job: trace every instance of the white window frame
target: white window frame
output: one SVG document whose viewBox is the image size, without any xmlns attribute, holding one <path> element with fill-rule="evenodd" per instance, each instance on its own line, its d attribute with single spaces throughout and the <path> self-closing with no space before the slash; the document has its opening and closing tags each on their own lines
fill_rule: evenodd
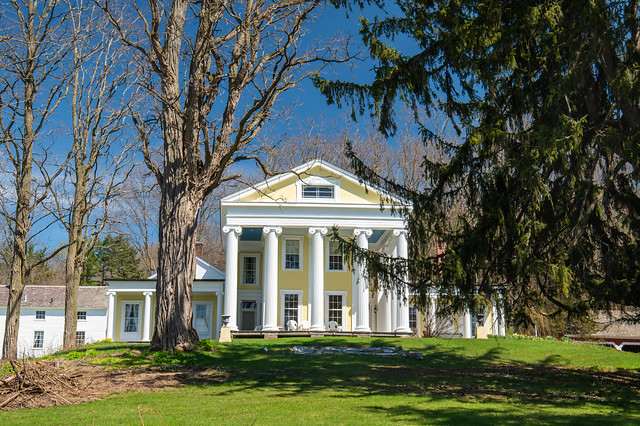
<svg viewBox="0 0 640 426">
<path fill-rule="evenodd" d="M 76 333 L 75 342 L 76 346 L 83 346 L 86 344 L 87 344 L 87 334 L 85 330 L 77 330 Z M 78 343 L 78 333 L 84 333 L 83 336 L 83 343 L 80 345 Z"/>
<path fill-rule="evenodd" d="M 77 310 L 77 321 L 82 322 L 86 322 L 87 320 L 88 315 L 88 311 L 86 310 L 79 310 L 78 312 Z M 83 319 L 79 318 L 78 319 L 80 312 L 84 312 L 84 317 Z"/>
<path fill-rule="evenodd" d="M 121 304 L 120 321 L 120 341 L 142 341 L 142 330 L 145 325 L 143 322 L 143 316 L 144 302 L 141 300 L 122 300 Z M 139 304 L 138 315 L 138 332 L 129 332 L 125 333 L 125 314 L 126 316 L 125 308 L 126 304 Z"/>
<path fill-rule="evenodd" d="M 297 180 L 296 182 L 297 192 L 297 198 L 298 202 L 321 203 L 335 203 L 339 201 L 339 197 L 340 181 L 337 179 L 333 179 L 317 176 L 311 176 L 306 178 Z M 305 186 L 333 186 L 333 198 L 303 198 L 303 193 L 302 188 Z"/>
<path fill-rule="evenodd" d="M 44 330 L 34 330 L 33 338 L 33 342 L 32 349 L 39 350 L 44 350 L 45 334 Z M 41 346 L 36 346 L 36 333 L 41 333 L 42 335 Z"/>
<path fill-rule="evenodd" d="M 285 327 L 284 320 L 285 298 L 285 294 L 298 294 L 298 324 L 303 321 L 302 314 L 302 304 L 303 290 L 280 290 L 280 326 Z"/>
<path fill-rule="evenodd" d="M 326 262 L 325 268 L 326 272 L 342 272 L 346 271 L 345 258 L 344 253 L 342 253 L 342 269 L 330 269 L 330 259 L 331 251 L 330 249 L 331 241 L 336 241 L 329 238 L 328 237 L 327 242 L 325 245 L 326 247 L 326 251 L 325 256 Z"/>
<path fill-rule="evenodd" d="M 304 237 L 294 237 L 286 236 L 281 238 L 282 242 L 282 270 L 287 271 L 302 271 L 304 268 L 303 262 L 304 260 Z M 286 268 L 286 240 L 299 240 L 299 248 L 298 252 L 299 256 L 299 268 Z"/>
<path fill-rule="evenodd" d="M 46 319 L 46 310 L 36 310 L 34 316 L 35 314 L 35 320 L 40 321 L 45 321 Z M 38 313 L 40 313 L 41 311 L 42 315 L 43 313 L 42 318 L 38 318 Z"/>
<path fill-rule="evenodd" d="M 328 326 L 329 318 L 329 295 L 337 295 L 342 296 L 342 319 L 343 323 L 341 326 L 343 331 L 347 331 L 347 308 L 346 310 L 347 291 L 324 291 L 324 318 L 325 326 Z"/>
<path fill-rule="evenodd" d="M 239 255 L 240 267 L 240 277 L 241 279 L 239 283 L 240 285 L 255 286 L 260 286 L 260 253 L 242 253 Z M 256 257 L 256 282 L 252 284 L 252 283 L 245 283 L 244 259 L 248 257 Z"/>
<path fill-rule="evenodd" d="M 209 318 L 209 330 L 210 334 L 206 336 L 202 336 L 199 334 L 199 340 L 208 339 L 214 339 L 213 320 L 214 316 L 213 307 L 213 301 L 199 300 L 197 301 L 193 301 L 192 325 L 195 329 L 195 319 L 197 309 L 195 305 L 203 305 L 208 307 Z"/>
</svg>

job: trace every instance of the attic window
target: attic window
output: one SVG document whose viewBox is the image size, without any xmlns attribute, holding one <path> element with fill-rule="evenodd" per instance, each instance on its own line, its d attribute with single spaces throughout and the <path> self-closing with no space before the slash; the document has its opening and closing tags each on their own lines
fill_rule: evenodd
<svg viewBox="0 0 640 426">
<path fill-rule="evenodd" d="M 302 198 L 309 199 L 335 199 L 335 187 L 332 185 L 306 185 L 302 187 Z"/>
</svg>

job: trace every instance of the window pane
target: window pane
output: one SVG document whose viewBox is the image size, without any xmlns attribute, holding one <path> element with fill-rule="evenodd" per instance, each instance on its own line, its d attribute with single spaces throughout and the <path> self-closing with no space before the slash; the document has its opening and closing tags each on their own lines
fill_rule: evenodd
<svg viewBox="0 0 640 426">
<path fill-rule="evenodd" d="M 416 329 L 417 325 L 417 309 L 414 307 L 410 307 L 409 310 L 409 327 L 414 330 Z"/>
<path fill-rule="evenodd" d="M 294 320 L 298 322 L 298 294 L 285 294 L 284 313 L 284 321 L 285 325 L 289 320 Z"/>
<path fill-rule="evenodd" d="M 75 340 L 76 346 L 83 346 L 85 343 L 85 331 L 77 331 L 76 334 Z"/>
<path fill-rule="evenodd" d="M 36 319 L 42 320 L 45 319 L 45 311 L 36 311 Z"/>
<path fill-rule="evenodd" d="M 34 331 L 34 339 L 33 348 L 36 349 L 41 349 L 43 348 L 44 338 L 44 331 Z"/>
<path fill-rule="evenodd" d="M 257 284 L 257 258 L 253 256 L 248 256 L 243 259 L 244 266 L 244 273 L 243 284 Z"/>
<path fill-rule="evenodd" d="M 335 321 L 339 326 L 343 326 L 342 317 L 342 295 L 329 295 L 329 305 L 328 310 L 329 321 Z"/>
<path fill-rule="evenodd" d="M 286 239 L 285 242 L 285 269 L 300 269 L 300 241 L 296 239 Z"/>
<path fill-rule="evenodd" d="M 343 270 L 343 258 L 338 242 L 330 239 L 329 246 L 329 270 L 334 270 L 339 271 Z"/>
<path fill-rule="evenodd" d="M 80 320 L 86 320 L 87 318 L 87 312 L 85 311 L 78 311 L 77 314 L 77 319 Z"/>
<path fill-rule="evenodd" d="M 125 319 L 124 332 L 138 332 L 139 310 L 139 304 L 125 304 Z"/>
<path fill-rule="evenodd" d="M 302 198 L 321 199 L 334 199 L 334 186 L 330 185 L 305 185 L 302 189 Z"/>
</svg>

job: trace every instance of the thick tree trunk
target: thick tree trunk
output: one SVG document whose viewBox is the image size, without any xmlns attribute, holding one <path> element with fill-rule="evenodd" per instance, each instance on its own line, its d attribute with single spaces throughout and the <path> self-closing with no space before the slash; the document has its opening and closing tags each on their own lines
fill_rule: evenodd
<svg viewBox="0 0 640 426">
<path fill-rule="evenodd" d="M 66 263 L 66 280 L 65 303 L 65 317 L 63 341 L 63 350 L 69 350 L 76 346 L 77 316 L 77 306 L 79 287 L 83 265 L 81 260 L 82 256 L 79 256 L 78 243 L 76 242 L 71 244 L 68 248 Z"/>
<path fill-rule="evenodd" d="M 158 271 L 156 289 L 156 322 L 152 340 L 150 346 L 150 350 L 187 351 L 193 350 L 199 339 L 192 325 L 192 287 L 195 276 L 195 236 L 198 214 L 203 200 L 199 197 L 194 201 L 183 182 L 177 182 L 177 186 L 166 180 L 163 186 L 160 211 Z"/>
</svg>

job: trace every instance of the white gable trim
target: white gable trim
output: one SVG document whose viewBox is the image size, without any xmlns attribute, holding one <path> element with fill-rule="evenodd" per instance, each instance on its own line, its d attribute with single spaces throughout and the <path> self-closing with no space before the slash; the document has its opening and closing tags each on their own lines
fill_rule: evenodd
<svg viewBox="0 0 640 426">
<path fill-rule="evenodd" d="M 269 178 L 262 182 L 253 186 L 229 195 L 225 197 L 221 200 L 223 204 L 238 201 L 243 198 L 250 195 L 263 192 L 270 187 L 290 178 L 297 177 L 317 165 L 331 172 L 348 181 L 360 186 L 364 186 L 368 189 L 379 195 L 387 198 L 399 204 L 410 204 L 399 197 L 389 193 L 374 185 L 369 184 L 363 185 L 357 176 L 349 172 L 323 160 L 315 159 L 294 168 L 290 171 Z"/>
</svg>

